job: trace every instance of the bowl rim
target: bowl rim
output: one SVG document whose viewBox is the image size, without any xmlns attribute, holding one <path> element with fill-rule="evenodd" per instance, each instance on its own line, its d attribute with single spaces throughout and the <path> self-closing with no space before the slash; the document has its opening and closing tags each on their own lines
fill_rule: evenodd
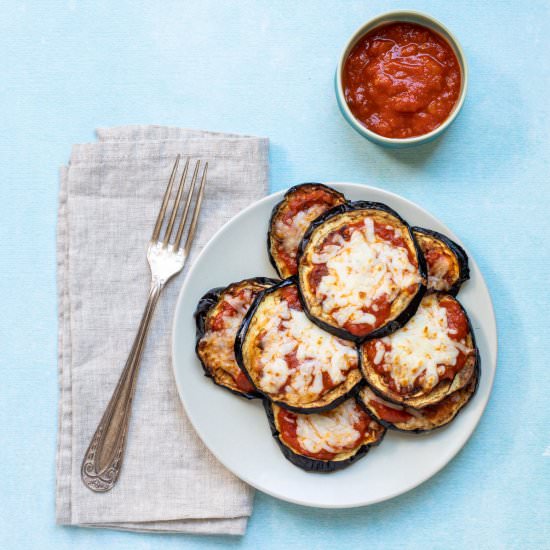
<svg viewBox="0 0 550 550">
<path fill-rule="evenodd" d="M 430 141 L 445 131 L 455 119 L 459 113 L 464 103 L 468 86 L 468 68 L 465 54 L 456 36 L 441 22 L 428 14 L 415 10 L 392 10 L 378 15 L 368 20 L 356 29 L 346 43 L 340 55 L 336 73 L 336 92 L 339 106 L 346 120 L 358 133 L 372 141 L 388 145 L 413 145 Z M 391 23 L 392 21 L 396 22 L 410 22 L 422 25 L 424 23 L 431 30 L 442 36 L 451 47 L 456 55 L 461 69 L 461 88 L 459 97 L 452 111 L 442 124 L 428 133 L 406 138 L 392 138 L 381 135 L 371 130 L 361 123 L 351 111 L 344 96 L 342 78 L 343 67 L 351 50 L 362 37 L 376 27 Z M 406 18 L 413 19 L 409 21 Z"/>
</svg>

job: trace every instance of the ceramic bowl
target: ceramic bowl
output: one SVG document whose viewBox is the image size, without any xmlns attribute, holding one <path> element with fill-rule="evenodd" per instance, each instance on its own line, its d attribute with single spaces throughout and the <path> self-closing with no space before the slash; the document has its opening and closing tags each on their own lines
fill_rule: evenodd
<svg viewBox="0 0 550 550">
<path fill-rule="evenodd" d="M 428 15 L 418 12 L 408 10 L 404 11 L 400 10 L 382 14 L 370 20 L 357 29 L 345 46 L 340 57 L 335 78 L 335 89 L 339 108 L 347 122 L 361 135 L 373 142 L 386 147 L 399 148 L 417 145 L 429 142 L 441 135 L 455 120 L 463 105 L 466 93 L 468 80 L 468 73 L 466 61 L 463 51 L 456 37 L 440 22 Z M 362 37 L 377 27 L 394 22 L 409 22 L 418 24 L 428 28 L 443 37 L 452 48 L 459 62 L 461 73 L 461 87 L 458 100 L 448 117 L 439 127 L 428 133 L 408 138 L 391 138 L 380 135 L 370 130 L 353 115 L 345 99 L 342 81 L 342 74 L 345 62 L 350 52 Z"/>
</svg>

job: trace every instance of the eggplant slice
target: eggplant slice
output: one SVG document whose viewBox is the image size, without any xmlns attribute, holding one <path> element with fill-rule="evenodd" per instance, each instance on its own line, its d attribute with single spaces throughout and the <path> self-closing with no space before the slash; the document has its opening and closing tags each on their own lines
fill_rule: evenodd
<svg viewBox="0 0 550 550">
<path fill-rule="evenodd" d="M 446 397 L 438 403 L 421 409 L 416 409 L 391 403 L 380 398 L 367 386 L 363 387 L 358 394 L 358 402 L 371 417 L 385 427 L 390 429 L 412 433 L 424 433 L 444 426 L 451 422 L 472 398 L 478 388 L 479 373 L 477 368 L 467 385 Z"/>
<path fill-rule="evenodd" d="M 358 364 L 358 351 L 354 345 L 320 329 L 307 318 L 302 309 L 295 280 L 291 278 L 258 294 L 242 323 L 235 341 L 235 356 L 239 365 L 257 391 L 266 398 L 286 409 L 303 413 L 321 412 L 335 407 L 349 396 L 356 388 L 362 379 Z"/>
<path fill-rule="evenodd" d="M 306 471 L 327 473 L 343 469 L 354 463 L 367 454 L 370 448 L 379 444 L 385 435 L 385 428 L 365 413 L 354 398 L 349 398 L 337 407 L 329 411 L 316 414 L 299 414 L 284 409 L 266 400 L 264 404 L 273 437 L 275 438 L 283 454 L 290 462 Z"/>
<path fill-rule="evenodd" d="M 475 371 L 479 369 L 480 358 L 469 319 L 461 304 L 451 295 L 438 293 L 425 295 L 416 314 L 402 329 L 384 338 L 366 342 L 360 348 L 361 371 L 364 377 L 372 390 L 381 397 L 393 403 L 418 409 L 436 404 L 467 385 Z"/>
<path fill-rule="evenodd" d="M 234 346 L 235 336 L 242 320 L 256 295 L 263 290 L 270 287 L 279 282 L 278 280 L 260 277 L 234 282 L 226 287 L 218 287 L 210 290 L 200 299 L 194 315 L 196 326 L 196 343 L 195 350 L 207 377 L 211 378 L 215 384 L 225 388 L 236 394 L 250 399 L 258 396 L 238 366 L 234 356 Z"/>
<path fill-rule="evenodd" d="M 298 256 L 300 293 L 306 313 L 311 320 L 326 330 L 342 338 L 360 343 L 368 339 L 379 338 L 394 332 L 404 325 L 414 314 L 426 290 L 427 277 L 425 260 L 408 224 L 393 210 L 384 204 L 364 201 L 356 201 L 337 206 L 316 219 L 309 227 L 301 243 Z"/>
<path fill-rule="evenodd" d="M 413 233 L 425 257 L 428 273 L 428 291 L 435 292 L 445 292 L 456 296 L 462 284 L 469 279 L 469 270 L 467 254 L 462 247 L 441 233 L 420 227 L 412 227 Z"/>
<path fill-rule="evenodd" d="M 310 223 L 326 211 L 346 201 L 343 194 L 325 185 L 318 183 L 304 183 L 290 188 L 285 194 L 283 199 L 273 208 L 269 224 L 267 243 L 269 257 L 272 264 L 281 278 L 287 278 L 297 274 L 297 255 L 299 244 Z"/>
</svg>

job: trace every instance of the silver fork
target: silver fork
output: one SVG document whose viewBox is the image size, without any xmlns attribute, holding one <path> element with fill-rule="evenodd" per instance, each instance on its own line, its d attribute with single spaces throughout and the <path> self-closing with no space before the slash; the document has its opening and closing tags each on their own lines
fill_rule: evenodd
<svg viewBox="0 0 550 550">
<path fill-rule="evenodd" d="M 162 239 L 160 238 L 178 169 L 180 154 L 175 161 L 147 251 L 147 258 L 151 272 L 151 285 L 148 300 L 130 353 L 117 385 L 86 452 L 81 469 L 81 476 L 84 483 L 89 489 L 98 492 L 108 491 L 115 485 L 121 469 L 133 398 L 142 354 L 146 337 L 155 308 L 162 290 L 168 281 L 182 270 L 189 252 L 196 230 L 207 175 L 208 163 L 204 166 L 191 220 L 188 226 L 184 247 L 180 246 L 191 204 L 200 166 L 200 161 L 196 162 L 175 238 L 171 241 L 173 231 L 182 198 L 189 167 L 189 159 L 185 164 L 173 204 Z"/>
</svg>

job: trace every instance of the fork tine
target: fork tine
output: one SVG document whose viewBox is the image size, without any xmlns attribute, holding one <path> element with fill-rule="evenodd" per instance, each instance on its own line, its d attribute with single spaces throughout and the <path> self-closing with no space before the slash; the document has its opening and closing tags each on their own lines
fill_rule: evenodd
<svg viewBox="0 0 550 550">
<path fill-rule="evenodd" d="M 204 168 L 197 198 L 187 237 L 184 248 L 184 258 L 188 255 L 195 233 L 202 201 L 204 192 L 204 188 L 206 181 L 207 172 L 208 168 L 208 162 L 206 162 Z M 176 245 L 179 247 L 179 240 Z"/>
<path fill-rule="evenodd" d="M 170 177 L 167 187 L 165 191 L 162 204 L 155 225 L 151 239 L 153 241 L 157 241 L 159 237 L 160 232 L 164 218 L 167 206 L 171 192 L 173 184 L 179 163 L 180 158 L 180 154 L 178 154 L 175 161 Z"/>
<path fill-rule="evenodd" d="M 172 232 L 174 224 L 178 211 L 186 179 L 189 165 L 189 160 L 188 158 L 185 164 L 176 195 L 167 227 L 165 233 L 163 242 L 163 246 L 166 247 L 169 242 Z"/>
<path fill-rule="evenodd" d="M 178 250 L 180 245 L 182 234 L 184 229 L 188 214 L 197 178 L 200 165 L 200 159 L 196 163 L 190 187 L 187 196 L 184 209 L 181 220 L 179 225 L 174 244 L 174 251 Z"/>
</svg>

